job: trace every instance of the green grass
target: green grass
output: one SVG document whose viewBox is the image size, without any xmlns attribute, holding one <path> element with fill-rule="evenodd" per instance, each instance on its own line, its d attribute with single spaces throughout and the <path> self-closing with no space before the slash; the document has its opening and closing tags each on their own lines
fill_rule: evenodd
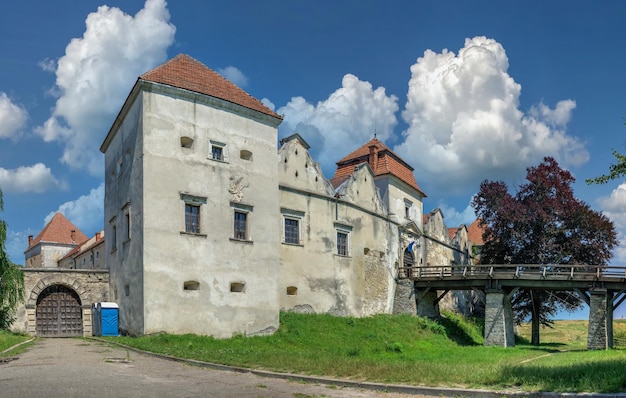
<svg viewBox="0 0 626 398">
<path fill-rule="evenodd" d="M 467 320 L 452 314 L 437 322 L 418 317 L 381 315 L 365 318 L 346 318 L 327 315 L 311 315 L 282 313 L 280 329 L 273 336 L 253 337 L 238 336 L 222 340 L 204 336 L 158 334 L 136 338 L 130 337 L 108 338 L 114 341 L 148 351 L 222 364 L 302 374 L 330 376 L 354 380 L 399 383 L 414 385 L 484 388 L 530 391 L 577 392 L 623 392 L 626 381 L 626 351 L 618 350 L 588 352 L 579 344 L 578 331 L 587 329 L 577 324 L 565 325 L 560 334 L 572 329 L 570 341 L 556 344 L 556 336 L 541 335 L 546 344 L 538 347 L 520 344 L 514 348 L 483 347 L 482 322 Z M 558 333 L 559 321 L 554 333 Z"/>
<path fill-rule="evenodd" d="M 0 357 L 6 356 L 15 352 L 9 352 L 1 355 L 2 352 L 15 345 L 25 341 L 31 337 L 24 334 L 17 334 L 2 330 L 0 330 Z"/>
</svg>

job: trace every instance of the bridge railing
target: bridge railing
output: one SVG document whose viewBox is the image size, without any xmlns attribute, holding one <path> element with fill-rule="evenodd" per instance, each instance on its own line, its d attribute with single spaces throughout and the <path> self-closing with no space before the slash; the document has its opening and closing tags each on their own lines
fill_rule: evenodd
<svg viewBox="0 0 626 398">
<path fill-rule="evenodd" d="M 615 281 L 626 280 L 626 266 L 567 265 L 561 264 L 541 265 L 537 264 L 499 265 L 489 265 L 479 264 L 477 265 L 434 265 L 407 267 L 400 267 L 398 273 L 399 279 L 442 279 L 446 278 L 455 279 L 515 278 L 530 279 L 545 279 L 549 278 L 558 279 L 599 280 L 608 280 Z"/>
</svg>

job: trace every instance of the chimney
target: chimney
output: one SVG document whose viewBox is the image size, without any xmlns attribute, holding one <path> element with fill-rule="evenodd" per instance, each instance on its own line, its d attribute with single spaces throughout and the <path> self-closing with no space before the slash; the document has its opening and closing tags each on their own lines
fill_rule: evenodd
<svg viewBox="0 0 626 398">
<path fill-rule="evenodd" d="M 368 162 L 373 172 L 375 173 L 376 171 L 378 160 L 378 146 L 374 144 L 369 146 L 369 155 Z"/>
<path fill-rule="evenodd" d="M 75 242 L 75 232 L 76 232 L 75 230 L 71 230 L 71 234 L 70 236 L 72 241 Z"/>
<path fill-rule="evenodd" d="M 100 240 L 101 238 L 101 234 L 100 232 L 96 232 L 95 236 L 96 238 L 96 242 Z"/>
<path fill-rule="evenodd" d="M 33 242 L 33 235 L 29 235 L 28 238 L 28 245 L 29 247 L 32 246 Z"/>
</svg>

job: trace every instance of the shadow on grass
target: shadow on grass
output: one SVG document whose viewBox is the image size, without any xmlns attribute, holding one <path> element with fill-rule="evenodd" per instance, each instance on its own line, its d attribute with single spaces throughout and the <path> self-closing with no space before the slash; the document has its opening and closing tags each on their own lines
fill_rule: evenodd
<svg viewBox="0 0 626 398">
<path fill-rule="evenodd" d="M 553 366 L 541 366 L 529 364 L 505 366 L 501 371 L 499 381 L 506 386 L 524 387 L 535 391 L 613 393 L 626 391 L 626 359 L 618 359 L 614 358 L 586 363 L 574 363 L 569 365 Z"/>
<path fill-rule="evenodd" d="M 473 337 L 459 324 L 458 320 L 453 318 L 443 317 L 437 318 L 437 322 L 443 326 L 446 330 L 447 337 L 459 345 L 466 346 L 471 346 L 482 345 L 482 342 L 479 342 Z"/>
</svg>

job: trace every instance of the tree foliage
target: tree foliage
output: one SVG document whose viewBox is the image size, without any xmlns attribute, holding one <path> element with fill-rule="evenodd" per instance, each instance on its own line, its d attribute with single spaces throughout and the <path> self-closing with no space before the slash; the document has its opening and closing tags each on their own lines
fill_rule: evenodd
<svg viewBox="0 0 626 398">
<path fill-rule="evenodd" d="M 19 302 L 23 299 L 24 287 L 23 273 L 18 266 L 9 261 L 8 257 L 5 250 L 5 246 L 7 226 L 5 221 L 0 218 L 0 329 L 8 329 L 15 319 L 16 308 Z M 0 211 L 3 211 L 3 199 L 2 192 L 0 189 Z"/>
<path fill-rule="evenodd" d="M 604 215 L 591 209 L 587 204 L 574 197 L 572 185 L 576 180 L 568 171 L 561 169 L 555 159 L 546 156 L 539 166 L 527 169 L 526 182 L 520 186 L 515 195 L 510 194 L 507 185 L 500 181 L 485 181 L 481 184 L 479 192 L 471 202 L 484 230 L 484 245 L 481 251 L 481 262 L 488 264 L 541 264 L 556 268 L 560 265 L 606 265 L 611 258 L 613 248 L 618 243 L 613 223 Z M 569 292 L 536 291 L 520 289 L 514 296 L 512 301 L 516 322 L 526 321 L 530 315 L 533 325 L 533 344 L 539 344 L 539 324 L 550 326 L 552 317 L 562 310 L 573 311 L 582 305 L 581 299 Z"/>
<path fill-rule="evenodd" d="M 604 184 L 610 181 L 626 176 L 626 155 L 622 155 L 617 151 L 613 149 L 612 153 L 616 160 L 616 163 L 609 166 L 609 173 L 598 177 L 585 179 L 586 184 Z"/>
</svg>

